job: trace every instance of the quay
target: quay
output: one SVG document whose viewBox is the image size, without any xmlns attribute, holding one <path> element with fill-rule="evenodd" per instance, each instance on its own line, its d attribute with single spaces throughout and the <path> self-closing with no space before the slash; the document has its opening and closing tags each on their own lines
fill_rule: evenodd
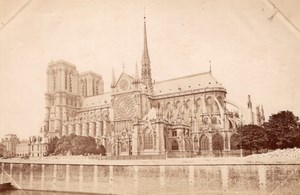
<svg viewBox="0 0 300 195">
<path fill-rule="evenodd" d="M 250 160 L 246 158 L 205 158 L 183 159 L 151 160 L 79 160 L 75 161 L 71 159 L 40 159 L 32 160 L 14 159 L 6 159 L 0 161 L 0 183 L 5 183 L 10 182 L 19 189 L 28 190 L 93 193 L 110 194 L 198 194 L 206 193 L 211 194 L 230 194 L 234 193 L 241 194 L 292 194 L 300 191 L 300 187 L 299 183 L 300 177 L 300 161 L 286 161 Z"/>
</svg>

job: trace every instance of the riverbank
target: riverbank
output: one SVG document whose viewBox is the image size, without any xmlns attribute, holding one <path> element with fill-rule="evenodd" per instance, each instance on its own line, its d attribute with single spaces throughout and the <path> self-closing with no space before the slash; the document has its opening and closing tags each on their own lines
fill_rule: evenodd
<svg viewBox="0 0 300 195">
<path fill-rule="evenodd" d="M 11 182 L 20 189 L 50 191 L 91 193 L 114 194 L 200 194 L 204 192 L 215 194 L 261 194 L 277 192 L 273 194 L 291 194 L 300 191 L 300 163 L 298 159 L 284 159 L 278 160 L 278 158 L 268 159 L 253 159 L 245 157 L 229 157 L 225 158 L 200 158 L 178 159 L 154 160 L 95 160 L 87 159 L 83 160 L 53 159 L 46 158 L 25 160 L 23 159 L 6 159 L 1 161 L 0 178 L 0 182 Z"/>
<path fill-rule="evenodd" d="M 13 163 L 36 164 L 63 164 L 78 165 L 82 164 L 87 165 L 137 165 L 141 166 L 146 165 L 203 165 L 239 165 L 272 164 L 300 164 L 300 157 L 294 158 L 287 158 L 283 157 L 277 158 L 269 158 L 261 157 L 256 155 L 255 157 L 250 156 L 248 157 L 214 157 L 182 158 L 175 158 L 160 160 L 100 160 L 96 159 L 74 158 L 69 159 L 67 158 L 56 157 L 46 158 L 48 157 L 43 158 L 23 159 L 1 159 L 0 163 Z"/>
</svg>

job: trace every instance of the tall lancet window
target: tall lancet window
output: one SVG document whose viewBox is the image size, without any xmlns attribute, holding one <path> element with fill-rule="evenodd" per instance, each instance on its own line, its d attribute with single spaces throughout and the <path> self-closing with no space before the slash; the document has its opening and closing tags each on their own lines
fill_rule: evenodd
<svg viewBox="0 0 300 195">
<path fill-rule="evenodd" d="M 97 96 L 99 94 L 99 90 L 98 85 L 99 81 L 96 81 L 96 85 L 95 83 L 96 87 L 95 85 L 95 92 Z"/>
<path fill-rule="evenodd" d="M 94 91 L 96 91 L 95 88 L 95 80 L 93 78 L 92 85 L 93 94 L 94 96 L 96 92 Z"/>
<path fill-rule="evenodd" d="M 85 96 L 85 92 L 84 88 L 85 88 L 84 82 L 85 81 L 81 80 L 81 92 L 82 96 Z"/>
<path fill-rule="evenodd" d="M 72 91 L 72 74 L 70 72 L 69 77 L 69 89 L 71 93 Z"/>
<path fill-rule="evenodd" d="M 87 97 L 87 80 L 85 78 L 84 83 L 84 96 Z"/>
<path fill-rule="evenodd" d="M 67 75 L 67 71 L 65 71 L 65 89 L 66 91 L 68 86 L 67 82 L 68 80 Z"/>
<path fill-rule="evenodd" d="M 56 89 L 56 79 L 55 72 L 53 72 L 53 91 L 57 90 Z"/>
</svg>

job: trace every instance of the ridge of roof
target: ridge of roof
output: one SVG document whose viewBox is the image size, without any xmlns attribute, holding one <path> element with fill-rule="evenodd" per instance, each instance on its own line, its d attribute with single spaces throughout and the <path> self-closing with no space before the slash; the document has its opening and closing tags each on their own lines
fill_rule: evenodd
<svg viewBox="0 0 300 195">
<path fill-rule="evenodd" d="M 62 63 L 76 68 L 76 65 L 72 63 L 62 59 L 60 59 L 53 61 L 53 60 L 48 63 L 49 66 L 61 64 L 59 63 Z"/>
<path fill-rule="evenodd" d="M 181 79 L 188 78 L 201 75 L 211 74 L 212 76 L 211 72 L 201 72 L 203 73 L 198 73 L 190 75 L 183 76 L 170 79 L 159 81 L 154 83 L 154 85 L 158 83 L 161 83 L 170 81 L 177 80 Z M 213 77 L 214 79 L 216 78 L 214 77 Z"/>
<path fill-rule="evenodd" d="M 86 71 L 79 73 L 79 77 L 87 74 L 91 74 L 102 77 L 100 74 L 93 71 Z"/>
</svg>

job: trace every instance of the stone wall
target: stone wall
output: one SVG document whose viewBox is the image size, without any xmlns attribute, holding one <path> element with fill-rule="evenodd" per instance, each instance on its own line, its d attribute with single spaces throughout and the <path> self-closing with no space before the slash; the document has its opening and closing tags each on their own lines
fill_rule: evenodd
<svg viewBox="0 0 300 195">
<path fill-rule="evenodd" d="M 179 194 L 226 193 L 231 194 L 235 192 L 246 194 L 270 193 L 274 191 L 274 194 L 291 194 L 299 192 L 300 188 L 299 180 L 300 176 L 299 164 L 232 164 L 223 165 L 209 163 L 211 164 L 172 165 L 168 164 L 160 165 L 116 165 L 85 164 L 73 164 L 27 163 L 22 163 L 2 162 L 0 172 L 0 183 L 10 182 L 14 185 L 23 189 L 55 191 L 82 192 L 109 194 Z"/>
</svg>

